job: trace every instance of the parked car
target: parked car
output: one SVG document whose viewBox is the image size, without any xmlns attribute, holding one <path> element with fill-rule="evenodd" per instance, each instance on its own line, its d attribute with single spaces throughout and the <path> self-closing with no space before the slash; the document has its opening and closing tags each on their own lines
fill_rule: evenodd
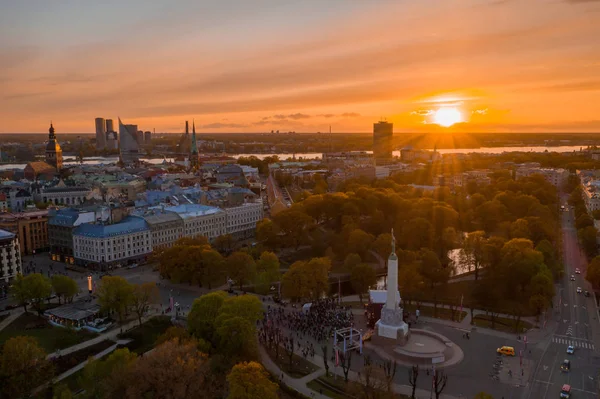
<svg viewBox="0 0 600 399">
<path fill-rule="evenodd" d="M 507 346 L 502 346 L 502 347 L 497 349 L 497 353 L 499 354 L 503 354 L 509 356 L 515 356 L 515 351 L 513 347 Z"/>
<path fill-rule="evenodd" d="M 571 396 L 571 386 L 567 384 L 564 384 L 562 387 L 561 393 L 560 394 L 560 398 L 569 399 Z"/>
</svg>

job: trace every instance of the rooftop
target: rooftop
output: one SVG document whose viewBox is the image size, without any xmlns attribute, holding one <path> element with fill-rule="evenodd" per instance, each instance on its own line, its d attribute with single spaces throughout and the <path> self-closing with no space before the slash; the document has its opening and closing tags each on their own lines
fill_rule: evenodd
<svg viewBox="0 0 600 399">
<path fill-rule="evenodd" d="M 142 218 L 134 216 L 129 216 L 118 223 L 112 224 L 101 224 L 83 223 L 74 230 L 74 236 L 82 236 L 96 238 L 105 238 L 134 233 L 148 230 L 148 226 L 145 220 Z"/>
<path fill-rule="evenodd" d="M 8 231 L 0 229 L 0 239 L 11 239 L 15 237 L 15 234 L 12 233 Z"/>
<path fill-rule="evenodd" d="M 100 310 L 100 304 L 94 303 L 81 301 L 70 304 L 65 305 L 55 308 L 47 310 L 45 313 L 46 314 L 65 319 L 70 320 L 81 320 L 86 318 L 90 316 L 96 315 Z"/>
<path fill-rule="evenodd" d="M 169 211 L 176 212 L 180 217 L 184 219 L 194 217 L 204 216 L 216 214 L 222 212 L 220 208 L 208 206 L 197 204 L 185 204 L 176 206 L 166 207 L 164 209 Z"/>
</svg>

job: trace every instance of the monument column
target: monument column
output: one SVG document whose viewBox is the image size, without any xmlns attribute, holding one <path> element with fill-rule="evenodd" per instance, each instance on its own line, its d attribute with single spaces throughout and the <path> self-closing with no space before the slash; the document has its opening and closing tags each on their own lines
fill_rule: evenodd
<svg viewBox="0 0 600 399">
<path fill-rule="evenodd" d="M 387 271 L 387 289 L 386 302 L 385 306 L 387 309 L 396 310 L 398 307 L 397 297 L 398 287 L 398 258 L 395 252 L 395 239 L 393 229 L 392 230 L 392 250 L 388 258 Z"/>
</svg>

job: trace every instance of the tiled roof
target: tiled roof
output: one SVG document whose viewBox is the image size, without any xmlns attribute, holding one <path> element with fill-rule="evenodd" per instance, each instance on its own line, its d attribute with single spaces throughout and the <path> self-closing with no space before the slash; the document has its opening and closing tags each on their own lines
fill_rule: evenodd
<svg viewBox="0 0 600 399">
<path fill-rule="evenodd" d="M 178 213 L 180 217 L 184 219 L 192 217 L 204 216 L 208 215 L 215 214 L 222 212 L 220 208 L 208 206 L 197 204 L 184 204 L 176 206 L 165 207 L 165 211 L 166 210 Z"/>
</svg>

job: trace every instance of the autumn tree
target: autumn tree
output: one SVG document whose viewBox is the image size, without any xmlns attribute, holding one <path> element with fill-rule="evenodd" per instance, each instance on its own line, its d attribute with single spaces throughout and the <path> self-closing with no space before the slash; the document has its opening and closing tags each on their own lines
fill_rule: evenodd
<svg viewBox="0 0 600 399">
<path fill-rule="evenodd" d="M 327 292 L 328 288 L 328 274 L 331 267 L 331 263 L 329 258 L 313 258 L 308 262 L 302 261 L 298 261 L 291 265 L 287 272 L 282 276 L 282 289 L 283 295 L 295 301 L 301 300 L 306 298 L 316 300 L 320 298 L 323 293 Z"/>
<path fill-rule="evenodd" d="M 464 253 L 467 255 L 469 263 L 473 266 L 475 274 L 475 280 L 479 280 L 479 270 L 483 265 L 485 261 L 485 253 L 484 249 L 486 241 L 485 231 L 475 231 L 468 234 L 464 242 Z"/>
<path fill-rule="evenodd" d="M 410 306 L 411 301 L 415 299 L 421 291 L 424 283 L 423 278 L 419 271 L 419 266 L 414 263 L 411 263 L 400 266 L 398 273 L 398 286 L 402 295 L 403 300 Z"/>
<path fill-rule="evenodd" d="M 132 368 L 137 362 L 137 355 L 126 348 L 116 350 L 105 359 L 90 359 L 83 369 L 82 375 L 79 379 L 80 385 L 85 387 L 84 397 L 92 399 L 101 398 L 126 397 L 126 391 L 129 384 L 130 374 Z"/>
<path fill-rule="evenodd" d="M 274 222 L 284 234 L 287 241 L 288 241 L 289 245 L 297 249 L 307 236 L 307 232 L 313 221 L 313 219 L 305 213 L 297 209 L 290 208 L 277 213 L 273 218 Z"/>
<path fill-rule="evenodd" d="M 592 284 L 593 288 L 597 290 L 600 289 L 600 256 L 595 256 L 592 260 L 588 265 L 585 278 L 589 282 Z"/>
<path fill-rule="evenodd" d="M 372 242 L 371 249 L 378 253 L 382 258 L 386 259 L 390 255 L 392 248 L 391 244 L 392 238 L 391 234 L 387 233 L 379 234 L 373 243 Z"/>
<path fill-rule="evenodd" d="M 263 219 L 257 223 L 256 230 L 256 237 L 259 242 L 266 247 L 270 249 L 275 249 L 278 245 L 277 226 L 269 219 Z"/>
<path fill-rule="evenodd" d="M 71 399 L 73 398 L 73 394 L 70 389 L 68 385 L 64 383 L 60 383 L 52 388 L 52 399 Z"/>
<path fill-rule="evenodd" d="M 273 282 L 280 281 L 281 277 L 279 258 L 272 252 L 263 251 L 256 265 L 256 270 L 257 274 L 256 279 L 256 286 L 257 290 L 264 294 L 268 293 L 270 286 Z"/>
<path fill-rule="evenodd" d="M 13 398 L 27 397 L 33 389 L 43 384 L 51 377 L 53 372 L 51 364 L 46 358 L 47 355 L 39 345 L 35 338 L 27 336 L 18 336 L 9 339 L 3 344 L 0 356 L 0 392 L 2 397 Z"/>
<path fill-rule="evenodd" d="M 354 229 L 349 235 L 347 241 L 347 247 L 349 251 L 356 253 L 360 255 L 362 259 L 366 259 L 367 253 L 375 239 L 372 235 L 360 229 Z"/>
<path fill-rule="evenodd" d="M 227 377 L 227 381 L 229 386 L 229 399 L 274 399 L 278 398 L 278 386 L 270 380 L 269 375 L 260 363 L 254 362 L 243 362 L 235 365 L 231 370 Z"/>
<path fill-rule="evenodd" d="M 217 251 L 210 249 L 205 248 L 201 252 L 200 256 L 202 267 L 203 272 L 202 279 L 203 282 L 208 285 L 208 290 L 212 289 L 212 283 L 222 276 L 225 263 L 225 260 L 221 254 Z"/>
<path fill-rule="evenodd" d="M 98 301 L 104 311 L 114 312 L 117 314 L 121 328 L 128 308 L 132 302 L 134 287 L 126 280 L 120 276 L 104 276 L 101 281 L 96 293 L 98 297 Z"/>
<path fill-rule="evenodd" d="M 142 317 L 148 313 L 151 305 L 159 302 L 159 297 L 160 295 L 159 290 L 155 283 L 147 282 L 133 287 L 133 291 L 131 297 L 131 303 L 133 310 L 138 317 L 140 327 L 142 323 Z"/>
<path fill-rule="evenodd" d="M 126 389 L 127 398 L 142 398 L 146 397 L 163 398 L 193 398 L 210 397 L 213 389 L 207 381 L 208 371 L 208 363 L 206 355 L 199 352 L 194 342 L 180 342 L 173 340 L 156 347 L 153 352 L 144 356 L 143 361 L 134 362 L 130 372 L 130 383 Z"/>
<path fill-rule="evenodd" d="M 581 244 L 588 258 L 592 258 L 598 254 L 597 240 L 598 230 L 593 226 L 588 226 L 579 230 L 578 231 L 578 237 Z"/>
<path fill-rule="evenodd" d="M 226 261 L 226 266 L 229 276 L 238 286 L 240 290 L 243 290 L 243 286 L 253 280 L 256 274 L 256 265 L 253 258 L 245 252 L 238 251 L 231 254 Z"/>
<path fill-rule="evenodd" d="M 72 302 L 75 295 L 79 292 L 79 288 L 76 282 L 71 278 L 67 276 L 59 275 L 53 275 L 51 281 L 52 289 L 59 299 L 59 303 L 61 303 L 61 299 L 64 298 L 65 302 Z"/>
<path fill-rule="evenodd" d="M 357 266 L 362 263 L 362 261 L 361 256 L 356 253 L 350 253 L 345 257 L 344 262 L 344 267 L 345 271 L 350 272 Z"/>
<path fill-rule="evenodd" d="M 358 295 L 362 306 L 363 300 L 363 294 L 368 291 L 371 286 L 375 285 L 377 281 L 377 277 L 375 272 L 373 268 L 369 265 L 365 264 L 361 264 L 352 269 L 351 274 L 351 283 L 353 288 Z"/>
<path fill-rule="evenodd" d="M 435 252 L 427 249 L 424 249 L 421 256 L 420 273 L 426 283 L 427 283 L 431 290 L 433 295 L 434 311 L 434 317 L 437 317 L 438 292 L 440 291 L 440 286 L 444 285 L 447 283 L 450 276 L 450 269 L 447 267 L 442 267 L 441 263 Z"/>
<path fill-rule="evenodd" d="M 184 327 L 178 326 L 170 326 L 164 333 L 159 336 L 155 342 L 155 347 L 169 341 L 177 339 L 181 342 L 183 342 L 194 339 Z"/>
<path fill-rule="evenodd" d="M 257 348 L 255 330 L 254 326 L 245 318 L 238 316 L 224 318 L 219 320 L 216 331 L 219 338 L 218 348 L 219 352 L 228 357 L 234 359 L 244 359 L 248 360 L 257 358 Z"/>
<path fill-rule="evenodd" d="M 339 361 L 343 371 L 345 382 L 348 382 L 348 375 L 351 367 L 352 355 L 352 350 L 348 351 L 339 353 Z"/>
</svg>

